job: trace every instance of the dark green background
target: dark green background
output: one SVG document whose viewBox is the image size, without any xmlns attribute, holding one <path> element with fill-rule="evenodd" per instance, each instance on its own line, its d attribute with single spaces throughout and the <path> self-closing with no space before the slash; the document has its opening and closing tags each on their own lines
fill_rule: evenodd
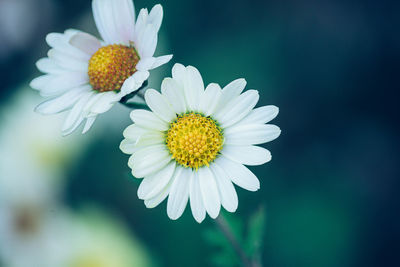
<svg viewBox="0 0 400 267">
<path fill-rule="evenodd" d="M 254 194 L 238 188 L 239 206 L 236 215 L 244 220 L 261 207 L 265 207 L 266 215 L 265 234 L 262 259 L 266 266 L 395 266 L 398 261 L 399 218 L 397 193 L 399 186 L 398 166 L 399 126 L 398 118 L 399 60 L 399 21 L 400 7 L 398 1 L 326 1 L 322 0 L 286 1 L 237 1 L 188 0 L 184 1 L 162 1 L 165 15 L 160 35 L 158 54 L 173 53 L 174 57 L 170 63 L 154 72 L 168 77 L 174 62 L 196 66 L 201 72 L 206 83 L 215 82 L 224 85 L 237 78 L 245 77 L 249 88 L 260 90 L 260 105 L 274 104 L 280 108 L 280 114 L 274 122 L 282 128 L 282 135 L 275 141 L 264 146 L 272 151 L 273 160 L 266 165 L 251 168 L 261 180 L 261 189 Z M 120 136 L 110 135 L 105 131 L 68 173 L 69 183 L 65 200 L 73 207 L 78 208 L 87 201 L 99 203 L 112 213 L 122 217 L 163 266 L 207 266 L 218 249 L 208 244 L 205 233 L 214 223 L 209 218 L 199 225 L 193 219 L 189 208 L 178 221 L 170 221 L 166 214 L 166 204 L 149 211 L 136 196 L 138 184 L 128 175 L 127 156 L 122 154 L 118 147 L 122 137 L 122 128 Z M 37 28 L 25 49 L 15 50 L 2 58 L 0 64 L 1 81 L 0 102 L 6 102 L 14 93 L 14 89 L 39 74 L 34 66 L 36 60 L 45 55 L 47 48 L 44 39 L 47 32 L 61 32 L 67 28 L 76 27 L 97 34 L 91 17 L 90 0 L 59 1 L 54 1 L 53 17 Z M 136 10 L 155 5 L 156 1 L 135 0 Z M 129 122 L 128 115 L 120 120 Z M 151 84 L 157 88 L 159 81 Z"/>
</svg>

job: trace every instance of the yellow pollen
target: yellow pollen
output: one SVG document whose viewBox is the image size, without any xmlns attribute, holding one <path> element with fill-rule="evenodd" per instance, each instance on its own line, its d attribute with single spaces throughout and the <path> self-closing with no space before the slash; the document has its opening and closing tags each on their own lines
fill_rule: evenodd
<svg viewBox="0 0 400 267">
<path fill-rule="evenodd" d="M 189 167 L 196 170 L 200 167 L 205 166 L 209 166 L 210 163 L 215 160 L 222 148 L 224 139 L 221 128 L 216 123 L 213 119 L 199 114 L 191 113 L 186 113 L 186 114 L 178 116 L 177 120 L 170 125 L 170 128 L 167 132 L 166 141 L 167 146 L 173 158 L 181 165 L 185 167 Z"/>
<path fill-rule="evenodd" d="M 91 84 L 94 90 L 101 92 L 112 91 L 116 91 L 120 90 L 125 80 L 136 72 L 136 65 L 140 60 L 139 56 L 134 47 L 130 47 L 126 46 L 113 44 L 100 48 L 91 58 L 89 62 L 88 72 L 90 84 Z"/>
</svg>

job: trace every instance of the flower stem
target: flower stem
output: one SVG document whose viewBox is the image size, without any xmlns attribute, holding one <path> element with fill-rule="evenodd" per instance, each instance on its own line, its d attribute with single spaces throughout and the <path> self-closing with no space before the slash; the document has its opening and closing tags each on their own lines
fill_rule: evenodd
<svg viewBox="0 0 400 267">
<path fill-rule="evenodd" d="M 143 99 L 144 101 L 144 89 L 147 87 L 148 83 L 146 80 L 141 87 L 133 92 L 121 98 L 122 99 L 118 102 L 125 106 L 129 108 L 135 109 L 138 108 L 147 108 L 147 106 L 145 103 L 141 103 L 127 102 L 135 96 L 137 96 Z"/>
<path fill-rule="evenodd" d="M 132 102 L 128 103 L 124 103 L 120 102 L 122 105 L 128 108 L 133 109 L 149 109 L 147 105 L 143 103 L 144 104 L 140 103 L 136 103 Z"/>
<path fill-rule="evenodd" d="M 239 257 L 241 261 L 242 265 L 247 267 L 262 266 L 259 264 L 253 264 L 246 254 L 243 248 L 233 233 L 232 230 L 223 214 L 220 214 L 215 220 L 216 224 L 220 230 L 224 235 L 231 245 L 236 253 Z"/>
</svg>

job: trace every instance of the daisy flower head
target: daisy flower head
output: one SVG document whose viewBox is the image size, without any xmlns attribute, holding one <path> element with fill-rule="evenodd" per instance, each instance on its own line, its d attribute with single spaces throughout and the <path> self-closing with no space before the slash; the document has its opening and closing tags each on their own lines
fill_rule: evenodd
<svg viewBox="0 0 400 267">
<path fill-rule="evenodd" d="M 49 33 L 45 39 L 51 48 L 48 53 L 48 57 L 39 60 L 36 65 L 44 75 L 34 79 L 30 84 L 32 88 L 39 90 L 41 95 L 50 99 L 37 106 L 36 111 L 43 114 L 53 114 L 71 109 L 62 128 L 64 136 L 71 133 L 85 120 L 84 133 L 89 130 L 98 115 L 107 111 L 123 97 L 139 89 L 149 76 L 149 70 L 156 68 L 166 63 L 171 59 L 172 55 L 154 57 L 158 35 L 163 16 L 163 10 L 161 5 L 154 6 L 150 12 L 146 9 L 141 9 L 136 21 L 134 6 L 132 0 L 92 0 L 92 6 L 95 22 L 102 39 L 100 40 L 90 34 L 75 30 L 67 30 L 63 33 Z"/>
<path fill-rule="evenodd" d="M 124 131 L 124 139 L 119 147 L 125 154 L 131 154 L 128 164 L 136 178 L 144 178 L 138 190 L 138 198 L 143 199 L 147 208 L 154 208 L 168 196 L 167 213 L 171 219 L 179 219 L 189 201 L 195 221 L 202 222 L 207 214 L 214 219 L 219 215 L 221 204 L 228 212 L 234 212 L 238 205 L 238 197 L 233 184 L 250 191 L 257 191 L 260 187 L 259 179 L 244 165 L 261 165 L 272 159 L 269 151 L 257 145 L 274 140 L 280 135 L 280 128 L 268 123 L 277 116 L 279 109 L 274 106 L 265 106 L 254 109 L 259 99 L 258 90 L 248 90 L 242 94 L 247 82 L 243 79 L 238 79 L 230 83 L 222 89 L 218 84 L 212 83 L 205 88 L 201 75 L 197 69 L 191 66 L 186 67 L 180 64 L 175 64 L 172 70 L 172 78 L 165 78 L 162 83 L 160 93 L 153 89 L 146 90 L 145 99 L 151 111 L 141 110 L 133 110 L 130 117 L 134 123 Z"/>
</svg>

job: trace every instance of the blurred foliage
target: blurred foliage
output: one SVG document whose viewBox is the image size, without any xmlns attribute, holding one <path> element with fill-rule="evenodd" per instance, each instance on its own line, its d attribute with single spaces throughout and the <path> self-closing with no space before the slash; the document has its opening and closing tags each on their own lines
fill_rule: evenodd
<svg viewBox="0 0 400 267">
<path fill-rule="evenodd" d="M 215 226 L 204 230 L 204 237 L 207 242 L 211 246 L 216 250 L 210 258 L 210 263 L 216 266 L 234 266 L 243 264 L 238 253 L 235 251 L 234 246 L 221 228 L 221 223 L 224 224 L 226 222 L 228 230 L 230 230 L 235 241 L 245 255 L 250 264 L 261 264 L 262 247 L 263 245 L 266 222 L 265 209 L 261 207 L 248 218 L 239 217 L 234 214 L 223 212 L 221 214 L 220 223 L 214 222 Z"/>
</svg>

